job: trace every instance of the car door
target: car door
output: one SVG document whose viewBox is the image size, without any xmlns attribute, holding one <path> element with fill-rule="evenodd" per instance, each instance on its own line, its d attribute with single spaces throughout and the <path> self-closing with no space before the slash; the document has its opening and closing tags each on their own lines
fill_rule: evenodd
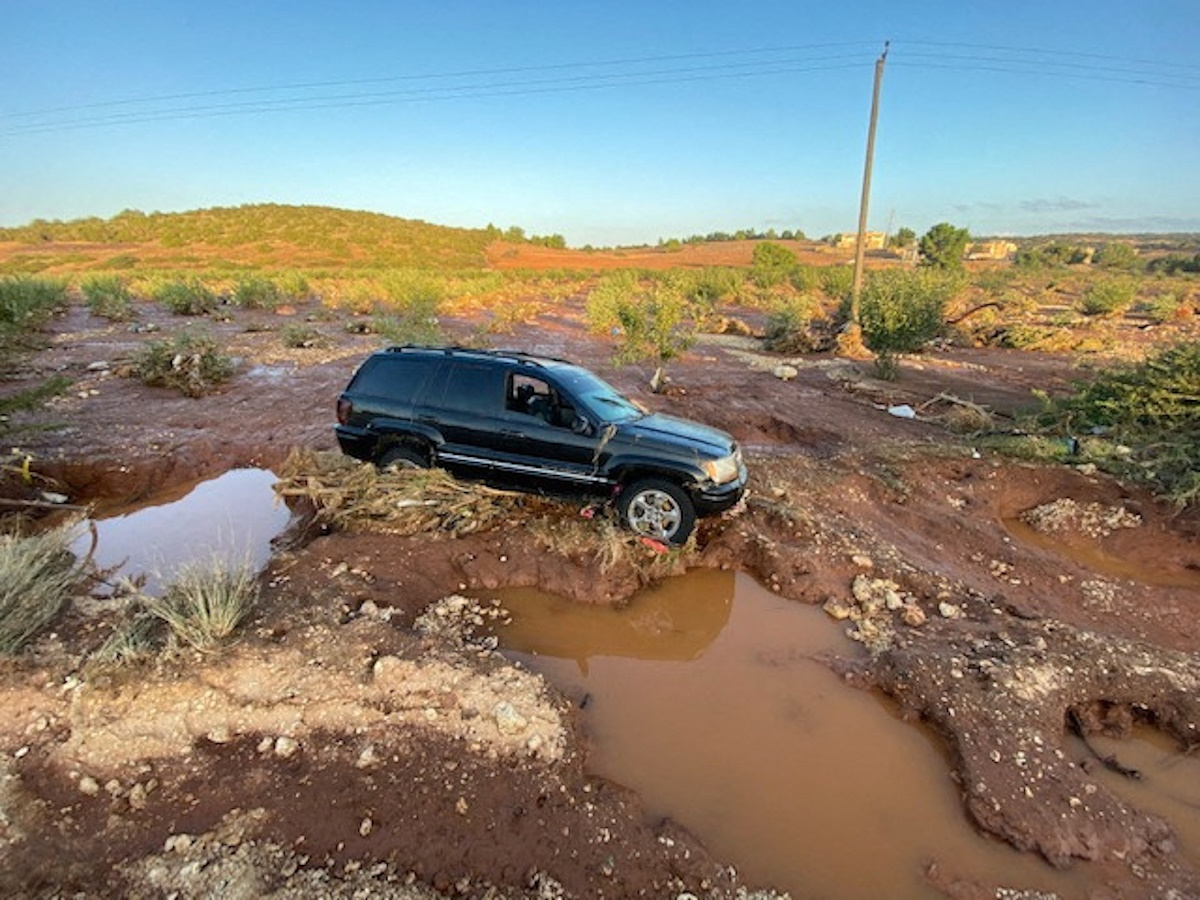
<svg viewBox="0 0 1200 900">
<path fill-rule="evenodd" d="M 576 433 L 571 427 L 575 418 L 574 401 L 558 385 L 540 373 L 510 372 L 505 391 L 506 398 L 497 465 L 524 479 L 534 481 L 542 488 L 556 492 L 598 489 L 607 484 L 607 480 L 596 475 L 595 457 L 599 439 L 594 433 Z"/>
<path fill-rule="evenodd" d="M 429 403 L 417 412 L 418 421 L 437 429 L 444 441 L 437 451 L 440 462 L 449 469 L 461 470 L 466 474 L 485 475 L 494 469 L 504 424 L 501 418 L 504 408 L 504 370 L 489 361 L 455 360 L 447 364 L 434 383 Z"/>
</svg>

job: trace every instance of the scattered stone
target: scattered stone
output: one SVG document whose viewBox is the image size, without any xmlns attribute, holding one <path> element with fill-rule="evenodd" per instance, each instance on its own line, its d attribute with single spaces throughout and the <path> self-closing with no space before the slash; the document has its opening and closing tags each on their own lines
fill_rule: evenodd
<svg viewBox="0 0 1200 900">
<path fill-rule="evenodd" d="M 100 786 L 96 780 L 90 776 L 86 775 L 80 778 L 78 785 L 80 792 L 88 796 L 97 796 L 100 790 Z"/>
<path fill-rule="evenodd" d="M 359 832 L 362 837 L 365 837 L 369 836 L 373 828 L 373 820 L 369 817 L 365 817 L 360 824 Z"/>
<path fill-rule="evenodd" d="M 798 374 L 798 369 L 793 366 L 785 364 L 779 364 L 772 370 L 772 374 L 777 378 L 785 382 L 794 379 Z"/>
<path fill-rule="evenodd" d="M 847 619 L 852 615 L 852 608 L 847 604 L 837 598 L 831 597 L 824 602 L 822 609 L 833 618 L 840 621 Z"/>
<path fill-rule="evenodd" d="M 853 564 L 861 568 L 868 569 L 872 569 L 874 565 L 872 558 L 865 554 L 855 554 L 850 557 Z"/>
<path fill-rule="evenodd" d="M 949 619 L 962 619 L 965 615 L 963 609 L 958 605 L 945 601 L 940 601 L 938 607 L 939 614 L 944 618 Z"/>
<path fill-rule="evenodd" d="M 524 731 L 528 724 L 527 720 L 507 701 L 503 701 L 496 705 L 493 714 L 498 728 L 501 733 L 510 735 Z"/>
<path fill-rule="evenodd" d="M 903 607 L 901 618 L 905 625 L 912 627 L 918 627 L 922 625 L 926 622 L 926 615 L 923 609 L 915 603 L 906 603 Z"/>
<path fill-rule="evenodd" d="M 457 800 L 455 806 L 456 812 L 460 815 L 466 815 L 469 808 L 469 804 L 461 795 Z"/>
<path fill-rule="evenodd" d="M 277 757 L 285 759 L 292 757 L 299 750 L 299 743 L 294 739 L 287 736 L 278 736 L 274 743 L 274 752 Z"/>
</svg>

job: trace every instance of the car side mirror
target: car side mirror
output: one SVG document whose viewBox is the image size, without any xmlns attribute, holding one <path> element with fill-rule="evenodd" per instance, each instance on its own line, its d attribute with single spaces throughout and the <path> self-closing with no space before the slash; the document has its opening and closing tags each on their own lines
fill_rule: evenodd
<svg viewBox="0 0 1200 900">
<path fill-rule="evenodd" d="M 587 419 L 580 415 L 576 415 L 571 422 L 571 429 L 573 433 L 580 435 L 585 435 L 589 434 L 591 430 L 591 426 Z"/>
</svg>

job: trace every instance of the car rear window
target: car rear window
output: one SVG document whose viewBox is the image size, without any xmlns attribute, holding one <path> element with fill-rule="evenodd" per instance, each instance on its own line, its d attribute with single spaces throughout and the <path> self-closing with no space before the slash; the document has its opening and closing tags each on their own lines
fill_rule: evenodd
<svg viewBox="0 0 1200 900">
<path fill-rule="evenodd" d="M 425 358 L 391 355 L 373 357 L 367 360 L 359 370 L 351 389 L 355 392 L 365 395 L 384 397 L 400 403 L 411 403 L 436 365 L 436 360 Z"/>
</svg>

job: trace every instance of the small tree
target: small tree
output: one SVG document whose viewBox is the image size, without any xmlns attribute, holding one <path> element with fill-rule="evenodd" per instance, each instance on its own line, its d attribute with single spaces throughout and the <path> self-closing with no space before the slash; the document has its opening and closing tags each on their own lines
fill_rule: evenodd
<svg viewBox="0 0 1200 900">
<path fill-rule="evenodd" d="M 695 341 L 695 325 L 680 279 L 669 277 L 655 280 L 647 289 L 629 273 L 620 273 L 602 280 L 589 298 L 587 312 L 589 327 L 594 331 L 615 331 L 618 343 L 615 361 L 626 364 L 654 358 L 658 362 L 650 387 L 657 393 L 665 385 L 665 364 L 690 347 Z"/>
<path fill-rule="evenodd" d="M 881 378 L 895 378 L 897 355 L 918 351 L 942 329 L 946 304 L 963 287 L 962 277 L 930 270 L 910 271 L 891 269 L 870 273 L 859 302 L 863 341 L 877 355 L 876 369 Z"/>
<path fill-rule="evenodd" d="M 777 243 L 762 242 L 755 245 L 752 258 L 752 269 L 755 282 L 762 287 L 771 287 L 784 281 L 797 263 L 796 255 L 790 250 Z"/>
<path fill-rule="evenodd" d="M 899 249 L 903 249 L 912 246 L 916 240 L 916 234 L 913 229 L 906 227 L 900 227 L 890 241 L 892 246 Z"/>
<path fill-rule="evenodd" d="M 948 270 L 956 270 L 963 268 L 963 256 L 970 238 L 968 230 L 964 228 L 957 228 L 949 223 L 944 222 L 934 225 L 921 239 L 919 244 L 923 265 Z"/>
</svg>

